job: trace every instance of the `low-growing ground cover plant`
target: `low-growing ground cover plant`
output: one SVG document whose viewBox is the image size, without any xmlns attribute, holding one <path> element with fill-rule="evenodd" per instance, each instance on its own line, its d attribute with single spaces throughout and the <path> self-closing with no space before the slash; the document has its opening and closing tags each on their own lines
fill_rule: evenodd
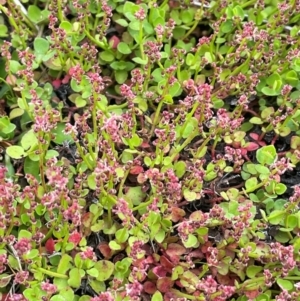
<svg viewBox="0 0 300 301">
<path fill-rule="evenodd" d="M 0 33 L 1 42 L 0 135 L 1 158 L 0 175 L 0 290 L 2 300 L 54 301 L 171 300 L 247 301 L 300 300 L 300 164 L 300 98 L 299 1 L 197 1 L 50 0 L 30 1 L 0 0 Z"/>
</svg>

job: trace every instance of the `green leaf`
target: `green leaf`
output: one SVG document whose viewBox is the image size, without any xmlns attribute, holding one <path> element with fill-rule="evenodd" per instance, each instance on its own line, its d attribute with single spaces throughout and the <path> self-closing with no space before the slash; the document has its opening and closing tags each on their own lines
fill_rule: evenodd
<svg viewBox="0 0 300 301">
<path fill-rule="evenodd" d="M 295 215 L 289 215 L 288 217 L 287 215 L 286 223 L 286 227 L 289 228 L 293 229 L 297 227 L 298 225 L 298 217 Z"/>
<path fill-rule="evenodd" d="M 18 234 L 18 240 L 22 239 L 20 238 L 24 238 L 31 239 L 32 237 L 32 233 L 26 230 L 20 230 Z"/>
<path fill-rule="evenodd" d="M 193 201 L 195 201 L 197 198 L 197 194 L 194 192 L 187 189 L 185 189 L 183 193 L 185 199 L 190 202 Z"/>
<path fill-rule="evenodd" d="M 72 267 L 70 263 L 72 261 L 72 257 L 67 254 L 64 254 L 61 258 L 59 262 L 59 264 L 57 268 L 57 273 L 62 274 L 66 274 L 67 271 Z"/>
<path fill-rule="evenodd" d="M 8 29 L 6 25 L 2 24 L 0 24 L 0 37 L 7 37 L 8 35 Z"/>
<path fill-rule="evenodd" d="M 192 248 L 196 247 L 199 243 L 197 237 L 195 235 L 191 234 L 189 234 L 188 237 L 189 238 L 185 241 L 183 241 L 183 245 L 187 248 Z"/>
<path fill-rule="evenodd" d="M 280 228 L 280 232 L 279 230 L 274 237 L 275 240 L 280 243 L 284 244 L 290 241 L 290 236 L 289 232 L 293 231 L 291 230 L 293 229 Z"/>
<path fill-rule="evenodd" d="M 24 170 L 26 174 L 30 174 L 34 176 L 35 178 L 39 180 L 40 178 L 39 174 L 40 174 L 39 166 L 39 162 L 37 161 L 33 161 L 28 157 L 25 158 L 24 166 Z"/>
<path fill-rule="evenodd" d="M 185 174 L 186 170 L 186 163 L 183 161 L 177 161 L 174 165 L 174 167 L 175 173 L 178 178 L 180 178 Z"/>
<path fill-rule="evenodd" d="M 233 8 L 233 12 L 234 16 L 236 16 L 240 18 L 242 19 L 240 20 L 243 20 L 245 16 L 244 10 L 243 10 L 241 6 L 238 5 Z"/>
<path fill-rule="evenodd" d="M 131 59 L 138 64 L 145 65 L 146 65 L 148 61 L 147 57 L 146 59 L 142 59 L 138 57 L 134 57 L 136 58 Z"/>
<path fill-rule="evenodd" d="M 73 27 L 71 23 L 67 21 L 62 21 L 59 26 L 59 28 L 64 29 L 66 33 L 71 33 L 73 31 Z"/>
<path fill-rule="evenodd" d="M 275 96 L 280 94 L 280 90 L 275 90 L 272 88 L 267 87 L 263 87 L 261 91 L 264 94 L 268 96 Z"/>
<path fill-rule="evenodd" d="M 87 270 L 87 274 L 93 277 L 97 278 L 99 274 L 99 271 L 96 269 L 94 268 L 90 268 L 92 269 Z"/>
<path fill-rule="evenodd" d="M 118 244 L 115 240 L 114 242 L 113 240 L 109 242 L 109 246 L 111 250 L 121 250 L 121 248 L 120 244 Z"/>
<path fill-rule="evenodd" d="M 13 274 L 10 275 L 5 273 L 3 274 L 1 274 L 0 277 L 0 288 L 4 288 L 7 287 L 13 276 Z"/>
<path fill-rule="evenodd" d="M 50 43 L 45 39 L 38 37 L 34 39 L 34 47 L 35 53 L 40 54 L 46 54 L 49 49 L 50 45 Z"/>
<path fill-rule="evenodd" d="M 284 290 L 290 291 L 294 289 L 294 283 L 292 281 L 279 278 L 280 279 L 276 279 L 278 280 L 276 281 L 280 288 Z"/>
<path fill-rule="evenodd" d="M 230 20 L 228 20 L 222 23 L 221 24 L 220 28 L 222 33 L 229 33 L 233 30 L 234 26 L 232 21 Z"/>
<path fill-rule="evenodd" d="M 117 19 L 119 20 L 114 20 L 114 22 L 122 26 L 123 27 L 127 27 L 128 26 L 128 22 L 124 19 Z"/>
<path fill-rule="evenodd" d="M 169 93 L 172 97 L 177 96 L 178 96 L 179 91 L 181 93 L 180 91 L 182 91 L 181 86 L 179 82 L 175 82 L 172 86 L 169 87 L 168 91 Z"/>
<path fill-rule="evenodd" d="M 38 144 L 38 140 L 33 130 L 32 129 L 28 131 L 28 132 L 24 134 L 21 140 L 21 145 L 25 151 L 26 150 L 27 150 L 34 146 Z"/>
<path fill-rule="evenodd" d="M 247 267 L 246 271 L 246 275 L 250 278 L 255 278 L 256 275 L 263 270 L 263 267 L 259 266 L 251 265 Z"/>
<path fill-rule="evenodd" d="M 151 158 L 146 156 L 144 159 L 144 162 L 146 166 L 150 166 L 152 163 L 152 162 Z"/>
<path fill-rule="evenodd" d="M 268 168 L 264 166 L 259 164 L 255 164 L 255 168 L 259 174 L 263 174 L 267 175 L 271 173 L 270 172 L 269 168 Z"/>
<path fill-rule="evenodd" d="M 132 204 L 136 206 L 140 204 L 145 199 L 146 195 L 145 191 L 144 193 L 141 186 L 137 186 L 135 187 L 128 187 L 128 190 L 127 190 L 125 195 L 127 200 L 131 200 L 129 201 L 133 203 Z"/>
<path fill-rule="evenodd" d="M 293 86 L 297 86 L 297 85 L 299 81 L 299 79 L 297 73 L 293 70 L 291 70 L 285 74 L 285 79 L 287 83 Z"/>
<path fill-rule="evenodd" d="M 81 272 L 79 268 L 72 268 L 69 273 L 69 276 L 68 283 L 71 287 L 75 288 L 79 288 L 81 284 Z"/>
<path fill-rule="evenodd" d="M 36 24 L 42 21 L 43 20 L 43 16 L 41 11 L 37 6 L 33 5 L 29 5 L 28 10 L 28 17 L 30 20 L 31 21 Z"/>
<path fill-rule="evenodd" d="M 194 10 L 193 10 L 190 8 L 186 10 L 181 10 L 180 17 L 183 23 L 189 23 L 193 21 L 194 19 Z"/>
<path fill-rule="evenodd" d="M 74 291 L 71 287 L 67 287 L 59 291 L 59 295 L 55 295 L 58 296 L 60 296 L 64 298 L 65 301 L 71 300 L 72 301 L 74 300 Z M 52 301 L 52 298 L 51 299 Z"/>
<path fill-rule="evenodd" d="M 56 127 L 56 128 L 51 131 L 55 136 L 54 140 L 53 140 L 56 144 L 60 144 L 61 145 L 65 142 L 69 141 L 70 143 L 74 143 L 74 141 L 71 136 L 72 135 L 67 135 L 62 132 L 65 130 L 65 123 L 58 123 Z"/>
<path fill-rule="evenodd" d="M 120 228 L 122 229 L 117 230 L 115 234 L 117 242 L 119 243 L 123 243 L 127 241 L 129 236 L 128 230 L 125 228 Z"/>
<path fill-rule="evenodd" d="M 163 297 L 161 293 L 162 292 L 156 291 L 151 298 L 151 301 L 163 301 Z"/>
<path fill-rule="evenodd" d="M 13 60 L 10 60 L 9 63 L 9 70 L 14 74 L 18 72 L 18 71 L 22 69 L 22 65 L 17 61 Z"/>
<path fill-rule="evenodd" d="M 255 124 L 263 124 L 263 120 L 262 122 L 261 118 L 257 117 L 252 117 L 249 121 L 250 123 Z"/>
<path fill-rule="evenodd" d="M 264 146 L 257 150 L 256 154 L 256 158 L 260 164 L 264 165 L 266 164 L 270 165 L 274 163 L 276 159 L 277 155 L 274 145 L 267 145 L 269 146 Z"/>
<path fill-rule="evenodd" d="M 19 159 L 23 158 L 27 155 L 24 150 L 21 146 L 13 145 L 14 146 L 10 146 L 6 149 L 6 153 L 9 154 L 7 155 L 13 159 Z"/>
<path fill-rule="evenodd" d="M 275 187 L 275 192 L 277 195 L 281 195 L 285 193 L 287 189 L 286 185 L 285 185 L 282 183 L 277 183 Z"/>
<path fill-rule="evenodd" d="M 100 58 L 104 61 L 109 63 L 113 61 L 114 61 L 115 57 L 113 52 L 109 50 L 104 50 L 106 51 L 102 51 L 100 54 Z"/>
<path fill-rule="evenodd" d="M 118 84 L 123 84 L 128 78 L 128 72 L 124 70 L 116 70 L 115 73 L 115 77 Z"/>
<path fill-rule="evenodd" d="M 277 225 L 281 223 L 283 221 L 284 217 L 286 214 L 284 210 L 275 210 L 271 212 L 268 218 L 269 223 L 273 225 Z"/>
<path fill-rule="evenodd" d="M 129 45 L 123 42 L 121 42 L 117 45 L 117 49 L 120 53 L 125 54 L 130 54 L 131 52 L 131 50 L 129 46 L 127 46 Z"/>
<path fill-rule="evenodd" d="M 98 281 L 105 281 L 109 279 L 113 273 L 114 271 L 114 264 L 110 261 L 105 260 L 101 260 L 97 262 L 96 261 L 94 268 L 96 268 L 98 270 L 99 274 L 97 278 Z"/>
<path fill-rule="evenodd" d="M 245 183 L 245 186 L 247 190 L 250 189 L 248 190 L 254 189 L 257 185 L 258 181 L 256 177 L 252 177 L 248 179 L 247 179 Z"/>
</svg>

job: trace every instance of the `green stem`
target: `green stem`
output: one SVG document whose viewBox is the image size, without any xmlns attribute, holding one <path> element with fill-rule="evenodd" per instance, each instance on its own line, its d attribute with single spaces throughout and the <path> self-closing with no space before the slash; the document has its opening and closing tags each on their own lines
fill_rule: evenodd
<svg viewBox="0 0 300 301">
<path fill-rule="evenodd" d="M 159 118 L 160 112 L 162 108 L 163 104 L 163 100 L 162 98 L 158 105 L 155 115 L 152 126 L 150 132 L 150 138 L 153 134 L 155 129 Z"/>
<path fill-rule="evenodd" d="M 196 28 L 200 20 L 195 20 L 195 21 L 193 25 L 189 30 L 181 39 L 181 40 L 185 40 Z"/>
<path fill-rule="evenodd" d="M 85 29 L 84 32 L 89 39 L 95 44 L 99 47 L 104 50 L 106 50 L 106 45 L 105 45 L 106 43 L 98 41 L 93 37 L 92 37 L 90 33 Z"/>
<path fill-rule="evenodd" d="M 300 277 L 298 276 L 290 276 L 282 278 L 285 280 L 294 280 L 299 281 L 300 279 Z"/>
<path fill-rule="evenodd" d="M 137 211 L 144 208 L 148 207 L 153 201 L 153 199 L 150 199 L 149 201 L 141 203 L 141 204 L 133 208 L 132 211 Z"/>
<path fill-rule="evenodd" d="M 241 7 L 244 8 L 253 4 L 257 3 L 257 0 L 251 0 L 243 4 L 240 4 Z"/>
<path fill-rule="evenodd" d="M 141 57 L 144 61 L 145 60 L 145 56 L 143 44 L 143 23 L 144 22 L 140 21 L 139 28 L 139 37 L 140 47 Z"/>
<path fill-rule="evenodd" d="M 63 279 L 68 279 L 69 277 L 68 275 L 62 274 L 57 273 L 43 268 L 38 267 L 40 268 L 37 268 L 36 270 L 51 277 Z M 32 268 L 32 272 L 35 272 L 35 269 L 33 269 Z"/>
<path fill-rule="evenodd" d="M 187 136 L 186 140 L 178 147 L 177 146 L 174 153 L 172 153 L 171 159 L 172 163 L 173 161 L 176 157 L 190 142 L 200 133 L 197 132 L 192 133 L 188 138 Z"/>
<path fill-rule="evenodd" d="M 208 136 L 201 145 L 198 149 L 196 153 L 196 157 L 197 159 L 203 149 L 210 140 L 211 138 Z"/>
<path fill-rule="evenodd" d="M 44 165 L 44 160 L 45 154 L 42 143 L 39 142 L 38 144 L 39 152 L 39 158 L 40 158 L 39 162 L 40 174 L 42 185 L 43 188 L 45 193 L 47 192 L 46 182 L 45 182 Z M 44 138 L 42 134 L 41 136 L 42 140 Z"/>
<path fill-rule="evenodd" d="M 75 143 L 78 151 L 81 157 L 87 166 L 90 170 L 93 170 L 93 168 L 89 162 L 84 154 L 80 145 L 79 142 L 76 141 Z"/>
<path fill-rule="evenodd" d="M 231 76 L 234 76 L 240 73 L 240 72 L 245 65 L 249 63 L 250 59 L 250 55 L 249 55 L 245 62 L 238 67 L 232 72 Z"/>
<path fill-rule="evenodd" d="M 62 8 L 62 4 L 61 0 L 57 0 L 58 15 L 58 18 L 61 23 L 63 20 Z"/>
<path fill-rule="evenodd" d="M 113 110 L 126 108 L 128 105 L 126 101 L 125 103 L 118 105 L 111 105 L 107 107 L 107 111 L 113 111 Z"/>
<path fill-rule="evenodd" d="M 127 171 L 126 169 L 126 171 L 119 186 L 118 198 L 119 197 L 121 197 L 123 192 L 122 191 L 126 180 L 129 174 L 130 170 L 129 168 Z"/>
<path fill-rule="evenodd" d="M 184 132 L 187 126 L 188 125 L 191 118 L 192 117 L 199 106 L 199 102 L 197 102 L 193 107 L 191 111 L 186 117 L 185 122 L 181 129 L 180 133 L 180 137 L 177 139 L 181 139 L 182 135 Z"/>
</svg>

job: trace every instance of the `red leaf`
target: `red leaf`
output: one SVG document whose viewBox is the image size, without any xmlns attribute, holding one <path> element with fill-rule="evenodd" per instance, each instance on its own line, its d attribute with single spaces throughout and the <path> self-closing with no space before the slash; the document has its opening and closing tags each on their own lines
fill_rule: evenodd
<svg viewBox="0 0 300 301">
<path fill-rule="evenodd" d="M 172 221 L 174 222 L 178 222 L 178 221 L 182 220 L 183 216 L 185 216 L 185 211 L 183 209 L 176 207 L 172 207 L 171 209 L 171 213 L 170 213 Z"/>
<path fill-rule="evenodd" d="M 153 282 L 147 281 L 143 284 L 143 288 L 145 292 L 151 295 L 153 295 L 156 291 L 156 286 Z"/>
<path fill-rule="evenodd" d="M 78 232 L 76 231 L 72 233 L 69 237 L 68 241 L 74 243 L 77 247 L 78 242 L 79 243 L 81 239 L 81 234 Z"/>
<path fill-rule="evenodd" d="M 138 175 L 144 171 L 143 167 L 138 165 L 131 167 L 130 172 L 131 175 Z"/>
<path fill-rule="evenodd" d="M 97 248 L 98 248 L 98 249 L 105 258 L 106 259 L 110 259 L 113 255 L 114 251 L 110 249 L 109 245 L 105 242 L 100 242 L 100 243 Z"/>
<path fill-rule="evenodd" d="M 151 145 L 147 142 L 143 141 L 140 147 L 143 148 L 149 148 L 150 146 Z"/>
<path fill-rule="evenodd" d="M 259 147 L 259 145 L 257 143 L 253 142 L 250 142 L 246 143 L 243 147 L 243 149 L 246 149 L 248 151 L 253 151 L 258 149 Z"/>
<path fill-rule="evenodd" d="M 173 287 L 174 283 L 175 282 L 170 279 L 171 278 L 166 277 L 162 277 L 157 280 L 157 287 L 160 292 L 165 293 L 169 292 L 172 287 Z"/>
<path fill-rule="evenodd" d="M 50 254 L 52 254 L 55 250 L 55 243 L 53 239 L 54 238 L 51 238 L 47 240 L 45 244 L 46 251 Z"/>
<path fill-rule="evenodd" d="M 175 255 L 176 256 L 180 256 L 186 252 L 186 248 L 183 246 L 179 244 L 171 243 L 170 243 L 167 248 L 166 253 L 171 257 Z"/>
<path fill-rule="evenodd" d="M 172 272 L 172 268 L 173 269 L 175 264 L 170 261 L 166 256 L 162 255 L 160 258 L 160 262 L 162 266 L 170 272 Z"/>
<path fill-rule="evenodd" d="M 66 74 L 62 80 L 63 85 L 64 84 L 68 84 L 69 83 L 71 79 L 70 75 L 67 74 L 67 76 Z"/>
<path fill-rule="evenodd" d="M 257 297 L 260 293 L 259 290 L 254 290 L 250 291 L 246 291 L 244 292 L 245 296 L 249 298 L 249 299 L 253 299 Z"/>
<path fill-rule="evenodd" d="M 254 140 L 259 140 L 259 135 L 256 133 L 250 133 L 249 136 Z"/>
<path fill-rule="evenodd" d="M 61 82 L 62 83 L 60 79 L 56 79 L 52 81 L 52 86 L 56 89 L 57 89 L 61 86 Z"/>
<path fill-rule="evenodd" d="M 157 266 L 153 268 L 152 272 L 158 277 L 162 277 L 166 276 L 167 272 L 167 271 L 164 267 L 160 266 Z"/>
<path fill-rule="evenodd" d="M 120 39 L 116 36 L 112 36 L 114 37 L 111 37 L 109 41 L 109 45 L 111 45 L 112 49 L 116 49 L 119 43 L 120 43 Z"/>
</svg>

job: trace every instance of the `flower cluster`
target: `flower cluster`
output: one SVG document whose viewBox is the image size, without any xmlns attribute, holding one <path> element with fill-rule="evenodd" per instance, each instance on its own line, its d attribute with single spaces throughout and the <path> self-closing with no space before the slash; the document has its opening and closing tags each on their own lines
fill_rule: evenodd
<svg viewBox="0 0 300 301">
<path fill-rule="evenodd" d="M 207 276 L 204 280 L 200 280 L 197 286 L 197 289 L 204 292 L 205 296 L 211 300 L 214 301 L 221 301 L 226 300 L 232 296 L 235 293 L 236 289 L 234 286 L 221 285 L 216 282 L 211 275 Z"/>
</svg>

